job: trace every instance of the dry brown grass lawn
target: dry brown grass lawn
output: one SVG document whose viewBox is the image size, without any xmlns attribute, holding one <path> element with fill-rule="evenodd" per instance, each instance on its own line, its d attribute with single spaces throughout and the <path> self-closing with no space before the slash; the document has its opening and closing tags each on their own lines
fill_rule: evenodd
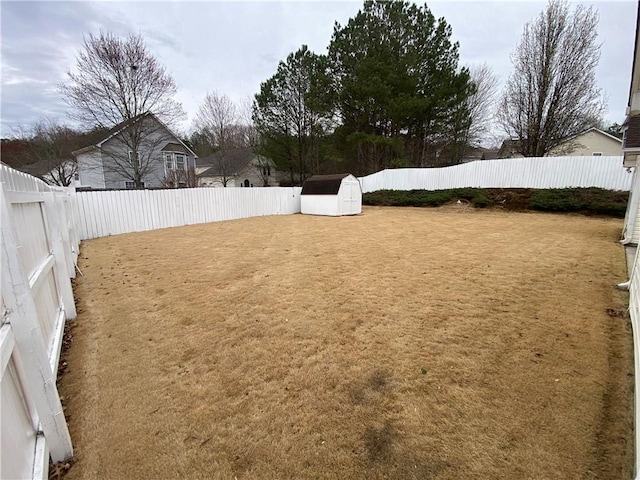
<svg viewBox="0 0 640 480">
<path fill-rule="evenodd" d="M 561 215 L 469 211 L 450 208 L 433 209 L 366 208 L 362 216 L 338 218 L 303 216 L 264 217 L 117 236 L 84 242 L 80 266 L 84 274 L 75 284 L 80 312 L 66 359 L 70 367 L 60 380 L 77 458 L 67 478 L 121 479 L 174 478 L 267 479 L 365 478 L 424 479 L 616 479 L 632 477 L 631 417 L 632 353 L 628 321 L 624 315 L 626 295 L 612 287 L 626 278 L 622 247 L 617 243 L 622 221 Z"/>
</svg>

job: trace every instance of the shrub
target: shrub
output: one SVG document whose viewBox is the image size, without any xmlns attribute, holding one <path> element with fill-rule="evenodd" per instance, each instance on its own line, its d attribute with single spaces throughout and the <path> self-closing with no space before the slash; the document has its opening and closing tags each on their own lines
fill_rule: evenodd
<svg viewBox="0 0 640 480">
<path fill-rule="evenodd" d="M 570 212 L 580 210 L 585 206 L 579 197 L 569 189 L 551 189 L 549 190 L 537 190 L 532 194 L 530 204 L 533 209 L 543 211 Z"/>
<path fill-rule="evenodd" d="M 464 200 L 470 202 L 475 208 L 486 208 L 491 207 L 517 211 L 522 210 L 534 210 L 552 212 L 578 212 L 589 215 L 604 215 L 618 217 L 624 217 L 629 192 L 611 191 L 595 188 L 555 189 L 536 190 L 528 189 L 488 189 L 462 188 L 456 189 L 432 191 L 424 190 L 401 191 L 385 190 L 364 194 L 362 202 L 366 205 L 394 206 L 436 207 L 457 200 Z"/>
<path fill-rule="evenodd" d="M 472 205 L 477 208 L 485 208 L 491 206 L 493 202 L 492 201 L 489 197 L 484 194 L 479 193 L 472 200 Z"/>
</svg>

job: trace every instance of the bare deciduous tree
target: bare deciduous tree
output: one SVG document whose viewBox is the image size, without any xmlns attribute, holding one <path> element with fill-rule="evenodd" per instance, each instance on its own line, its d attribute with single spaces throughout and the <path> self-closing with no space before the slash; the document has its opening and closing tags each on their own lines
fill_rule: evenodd
<svg viewBox="0 0 640 480">
<path fill-rule="evenodd" d="M 185 170 L 181 170 L 173 169 L 168 171 L 168 172 L 162 181 L 162 186 L 166 188 L 193 188 L 198 186 L 197 176 L 194 168 L 192 167 Z"/>
<path fill-rule="evenodd" d="M 256 175 L 260 180 L 261 185 L 259 186 L 267 187 L 271 185 L 272 178 L 274 178 L 276 171 L 275 164 L 271 161 L 261 156 L 259 156 L 253 167 L 253 169 Z"/>
<path fill-rule="evenodd" d="M 194 133 L 192 137 L 197 144 L 200 155 L 215 152 L 214 161 L 217 168 L 217 172 L 225 188 L 235 172 L 231 171 L 233 166 L 229 154 L 230 150 L 252 146 L 254 139 L 253 127 L 246 122 L 247 113 L 245 105 L 239 109 L 229 97 L 212 92 L 207 94 L 197 113 L 194 123 Z"/>
<path fill-rule="evenodd" d="M 467 100 L 471 122 L 468 135 L 468 143 L 474 146 L 478 146 L 482 141 L 486 140 L 492 126 L 495 108 L 495 102 L 498 90 L 498 83 L 497 78 L 490 66 L 485 63 L 469 67 L 471 79 L 475 87 L 475 91 Z"/>
<path fill-rule="evenodd" d="M 205 135 L 210 144 L 220 149 L 227 148 L 231 148 L 233 137 L 232 127 L 238 123 L 238 117 L 237 108 L 228 96 L 224 95 L 218 95 L 215 91 L 207 94 L 196 115 L 194 123 L 194 129 L 201 134 Z"/>
<path fill-rule="evenodd" d="M 597 123 L 605 108 L 603 98 L 596 84 L 595 72 L 600 58 L 600 46 L 596 43 L 598 16 L 594 8 L 576 5 L 572 13 L 567 2 L 562 0 L 552 0 L 536 20 L 526 25 L 521 39 L 512 56 L 514 70 L 508 80 L 498 108 L 498 119 L 503 129 L 510 137 L 519 141 L 520 152 L 526 156 L 543 156 L 572 137 Z"/>
<path fill-rule="evenodd" d="M 101 33 L 96 36 L 90 34 L 84 41 L 83 46 L 77 57 L 76 70 L 68 73 L 69 83 L 59 85 L 61 92 L 72 110 L 71 116 L 86 125 L 111 128 L 123 122 L 125 127 L 114 139 L 119 145 L 106 151 L 113 161 L 104 163 L 103 168 L 120 177 L 133 181 L 137 189 L 142 186 L 144 177 L 158 159 L 154 157 L 157 144 L 160 140 L 161 125 L 146 115 L 152 113 L 168 126 L 183 115 L 182 106 L 173 99 L 176 92 L 176 86 L 173 79 L 147 48 L 142 37 L 136 34 L 122 39 L 110 33 Z"/>
<path fill-rule="evenodd" d="M 259 142 L 259 136 L 252 117 L 253 113 L 253 101 L 252 97 L 244 97 L 239 103 L 238 110 L 240 122 L 243 128 L 243 135 L 244 147 L 250 147 L 254 148 L 258 146 Z"/>
<path fill-rule="evenodd" d="M 61 124 L 50 118 L 43 118 L 34 127 L 28 144 L 33 160 L 39 164 L 43 173 L 40 177 L 48 183 L 61 186 L 70 186 L 77 171 L 77 165 L 71 153 L 78 145 L 79 134 L 67 126 Z"/>
</svg>

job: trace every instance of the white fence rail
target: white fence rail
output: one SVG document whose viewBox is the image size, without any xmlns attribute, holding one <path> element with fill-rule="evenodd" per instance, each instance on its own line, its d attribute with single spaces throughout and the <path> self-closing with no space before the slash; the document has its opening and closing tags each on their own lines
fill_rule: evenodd
<svg viewBox="0 0 640 480">
<path fill-rule="evenodd" d="M 522 158 L 487 160 L 440 168 L 388 169 L 360 178 L 362 189 L 364 193 L 380 190 L 438 190 L 469 187 L 482 188 L 536 188 L 541 189 L 554 188 L 597 187 L 605 189 L 630 191 L 632 175 L 622 168 L 622 156 L 609 156 L 585 157 L 556 157 Z"/>
<path fill-rule="evenodd" d="M 70 277 L 74 275 L 79 243 L 69 193 L 63 189 L 53 188 L 30 176 L 1 165 L 0 169 L 1 191 L 1 282 L 2 316 L 0 329 L 1 389 L 1 433 L 0 478 L 47 478 L 49 454 L 55 462 L 70 458 L 73 452 L 70 437 L 55 383 L 65 321 L 76 317 L 76 313 Z"/>
<path fill-rule="evenodd" d="M 88 239 L 123 233 L 151 230 L 163 228 L 257 216 L 300 213 L 300 187 L 283 188 L 271 187 L 267 188 L 199 188 L 191 189 L 96 191 L 78 192 L 73 196 L 79 222 L 81 239 Z"/>
</svg>

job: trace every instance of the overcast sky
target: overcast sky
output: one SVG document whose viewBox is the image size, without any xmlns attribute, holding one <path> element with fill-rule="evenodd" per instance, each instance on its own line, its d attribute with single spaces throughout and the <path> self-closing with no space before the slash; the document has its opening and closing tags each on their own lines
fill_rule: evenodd
<svg viewBox="0 0 640 480">
<path fill-rule="evenodd" d="M 278 62 L 305 43 L 316 53 L 325 53 L 336 21 L 343 25 L 362 7 L 362 2 L 341 1 L 181 2 L 39 2 L 2 0 L 0 4 L 1 28 L 1 133 L 3 137 L 11 136 L 12 128 L 18 125 L 28 127 L 45 115 L 68 121 L 65 115 L 66 106 L 58 94 L 57 86 L 73 66 L 84 35 L 102 30 L 118 34 L 141 33 L 151 52 L 158 57 L 175 79 L 178 90 L 177 100 L 181 102 L 188 116 L 181 126 L 183 132 L 190 131 L 193 118 L 207 91 L 216 91 L 238 102 L 255 94 L 261 83 L 275 73 Z M 439 0 L 427 2 L 436 17 L 443 16 L 452 27 L 454 39 L 460 42 L 461 65 L 487 62 L 503 84 L 511 70 L 510 55 L 519 40 L 524 24 L 534 18 L 545 6 L 547 2 L 472 2 Z M 637 1 L 616 1 L 584 2 L 596 6 L 600 14 L 599 35 L 601 58 L 597 75 L 599 84 L 608 99 L 607 123 L 623 122 L 629 87 L 635 30 Z"/>
</svg>

